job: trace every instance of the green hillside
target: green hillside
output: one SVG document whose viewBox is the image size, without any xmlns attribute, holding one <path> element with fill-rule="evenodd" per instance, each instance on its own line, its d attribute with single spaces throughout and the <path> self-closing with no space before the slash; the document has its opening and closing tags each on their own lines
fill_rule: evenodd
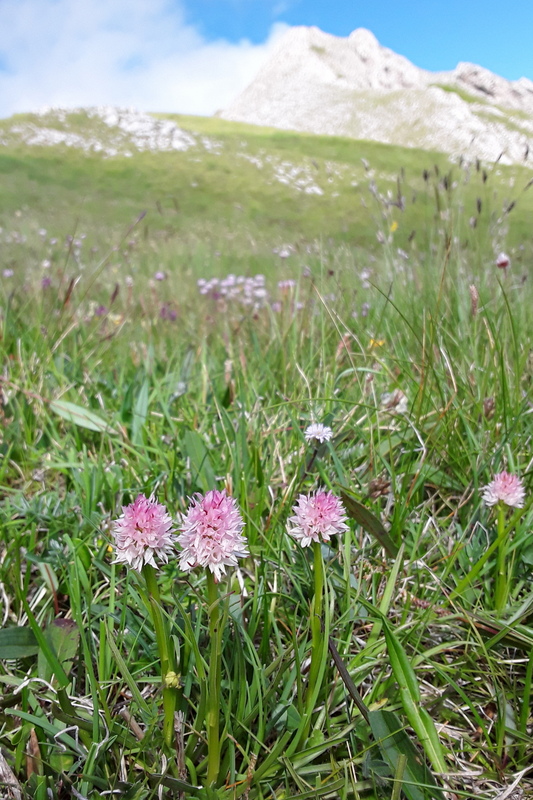
<svg viewBox="0 0 533 800">
<path fill-rule="evenodd" d="M 121 132 L 118 149 L 116 132 L 100 120 L 77 111 L 59 121 L 51 112 L 49 116 L 22 115 L 0 122 L 0 226 L 5 230 L 17 229 L 31 242 L 37 230 L 43 228 L 56 238 L 84 233 L 92 244 L 100 246 L 116 242 L 143 211 L 147 214 L 136 230 L 145 240 L 178 240 L 181 245 L 207 244 L 240 257 L 245 253 L 268 254 L 274 246 L 287 242 L 301 248 L 311 241 L 324 240 L 376 250 L 378 230 L 387 237 L 391 223 L 396 227 L 393 245 L 407 251 L 425 248 L 436 209 L 444 229 L 448 207 L 458 219 L 462 246 L 479 248 L 479 243 L 498 236 L 498 228 L 509 226 L 509 244 L 519 246 L 527 232 L 533 201 L 523 190 L 532 174 L 523 168 L 492 165 L 463 167 L 441 154 L 344 139 L 282 132 L 217 119 L 160 115 L 160 120 L 170 120 L 194 136 L 194 145 L 183 152 L 139 152 Z M 19 131 L 30 127 L 36 130 L 60 130 L 92 142 L 89 153 L 71 145 L 36 146 L 23 143 Z M 94 152 L 94 142 L 119 150 L 115 156 Z M 503 211 L 517 201 L 508 219 Z M 470 227 L 473 216 L 477 224 L 474 233 Z M 431 237 L 440 229 L 432 225 Z"/>
</svg>

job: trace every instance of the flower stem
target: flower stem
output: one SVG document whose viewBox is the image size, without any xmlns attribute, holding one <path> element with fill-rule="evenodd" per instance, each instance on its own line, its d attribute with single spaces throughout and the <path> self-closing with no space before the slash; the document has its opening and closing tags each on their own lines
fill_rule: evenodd
<svg viewBox="0 0 533 800">
<path fill-rule="evenodd" d="M 149 564 L 145 564 L 142 571 L 146 584 L 149 600 L 150 610 L 154 627 L 161 666 L 161 672 L 163 684 L 163 703 L 164 715 L 163 728 L 164 742 L 168 749 L 172 749 L 174 730 L 174 715 L 176 707 L 178 691 L 176 683 L 177 679 L 175 668 L 173 649 L 170 645 L 170 640 L 162 613 L 159 589 L 157 583 L 155 569 Z"/>
<path fill-rule="evenodd" d="M 310 678 L 313 673 L 313 656 L 316 656 L 319 647 L 322 640 L 322 618 L 323 600 L 324 578 L 324 566 L 323 562 L 320 542 L 313 542 L 313 553 L 314 561 L 313 565 L 314 575 L 314 595 L 312 607 L 311 627 L 312 635 L 312 656 Z M 315 673 L 317 668 L 315 664 Z"/>
<path fill-rule="evenodd" d="M 497 563 L 495 581 L 494 604 L 495 609 L 499 614 L 503 611 L 506 605 L 508 597 L 509 587 L 506 562 L 508 539 L 504 536 L 505 524 L 505 507 L 503 503 L 499 501 L 498 508 L 497 536 L 500 541 L 497 552 Z"/>
<path fill-rule="evenodd" d="M 306 722 L 299 740 L 300 747 L 308 737 L 311 724 L 313 711 L 320 691 L 320 687 L 325 667 L 325 661 L 327 653 L 327 641 L 329 633 L 328 619 L 324 620 L 325 632 L 322 627 L 323 622 L 324 594 L 325 590 L 324 577 L 324 566 L 320 542 L 313 542 L 313 551 L 314 595 L 311 607 L 311 659 L 307 684 L 305 710 Z"/>
<path fill-rule="evenodd" d="M 221 640 L 219 599 L 217 587 L 213 573 L 208 568 L 207 573 L 207 583 L 209 610 L 210 658 L 208 681 L 207 721 L 208 761 L 207 770 L 207 786 L 211 786 L 218 781 L 220 766 L 220 734 L 219 727 L 220 705 L 221 657 Z"/>
</svg>

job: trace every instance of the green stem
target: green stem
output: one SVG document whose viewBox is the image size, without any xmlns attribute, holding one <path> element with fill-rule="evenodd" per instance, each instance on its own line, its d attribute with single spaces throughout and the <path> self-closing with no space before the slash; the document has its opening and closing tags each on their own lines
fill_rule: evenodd
<svg viewBox="0 0 533 800">
<path fill-rule="evenodd" d="M 163 686 L 163 708 L 164 712 L 163 731 L 165 745 L 171 750 L 174 736 L 174 717 L 177 701 L 178 690 L 177 685 L 178 678 L 176 674 L 173 650 L 170 645 L 170 640 L 162 613 L 159 589 L 157 583 L 155 570 L 151 565 L 145 564 L 142 570 L 148 593 L 150 610 L 154 627 L 161 666 L 161 671 Z"/>
<path fill-rule="evenodd" d="M 509 589 L 506 560 L 508 547 L 508 537 L 504 536 L 505 526 L 505 507 L 503 503 L 499 501 L 498 508 L 498 513 L 497 534 L 500 541 L 497 552 L 497 564 L 495 580 L 494 606 L 496 611 L 500 614 L 504 609 L 507 602 Z"/>
<path fill-rule="evenodd" d="M 305 740 L 308 736 L 311 725 L 313 711 L 320 689 L 319 685 L 323 675 L 325 654 L 327 650 L 325 643 L 328 639 L 324 635 L 322 624 L 324 596 L 324 567 L 320 542 L 313 542 L 313 550 L 314 596 L 311 606 L 311 659 L 306 691 L 306 705 L 305 710 L 306 722 L 299 740 L 300 745 L 304 744 Z"/>
<path fill-rule="evenodd" d="M 323 638 L 322 633 L 323 589 L 324 591 L 324 567 L 320 542 L 313 542 L 314 572 L 314 597 L 312 607 L 311 625 L 312 637 L 312 658 L 310 670 L 310 677 L 315 676 L 318 668 L 316 656 L 320 655 L 318 651 Z"/>
<path fill-rule="evenodd" d="M 208 568 L 207 573 L 207 583 L 209 610 L 210 659 L 208 678 L 207 723 L 208 758 L 207 773 L 207 787 L 214 785 L 218 781 L 220 769 L 220 733 L 219 728 L 220 706 L 221 656 L 221 640 L 219 599 L 217 587 L 213 573 Z"/>
</svg>

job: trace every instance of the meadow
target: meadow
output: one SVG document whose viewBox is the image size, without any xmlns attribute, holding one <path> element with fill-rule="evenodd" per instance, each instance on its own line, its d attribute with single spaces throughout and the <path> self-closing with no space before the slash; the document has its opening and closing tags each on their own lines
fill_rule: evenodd
<svg viewBox="0 0 533 800">
<path fill-rule="evenodd" d="M 111 157 L 9 142 L 0 152 L 2 183 L 1 227 L 0 586 L 0 774 L 5 798 L 249 798 L 432 799 L 533 797 L 531 696 L 533 668 L 531 497 L 532 263 L 530 172 L 524 168 L 450 161 L 446 156 L 345 140 L 293 135 L 211 120 L 180 119 L 180 125 L 223 143 L 220 152 L 150 153 Z M 242 513 L 246 551 L 217 583 L 208 568 L 183 569 L 178 544 L 154 568 L 117 562 L 116 522 L 141 493 L 164 505 L 178 534 L 192 506 L 214 490 L 225 491 Z M 289 532 L 296 502 L 324 490 L 343 503 L 345 526 L 307 547 Z M 304 165 L 312 183 L 268 182 L 253 160 L 269 154 L 279 163 Z M 486 487 L 504 470 L 523 481 L 523 503 L 487 502 Z M 305 433 L 314 424 L 332 431 L 323 441 Z M 320 195 L 304 188 L 329 181 L 334 188 Z"/>
</svg>

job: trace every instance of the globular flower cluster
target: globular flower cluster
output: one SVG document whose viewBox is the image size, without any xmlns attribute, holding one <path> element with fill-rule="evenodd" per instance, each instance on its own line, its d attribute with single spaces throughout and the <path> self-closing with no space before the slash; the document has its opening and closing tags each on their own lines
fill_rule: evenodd
<svg viewBox="0 0 533 800">
<path fill-rule="evenodd" d="M 244 522 L 236 502 L 223 491 L 213 490 L 204 495 L 196 494 L 187 513 L 182 518 L 181 532 L 179 536 L 173 532 L 173 522 L 164 505 L 140 493 L 132 504 L 123 507 L 123 514 L 114 524 L 112 532 L 114 537 L 116 552 L 115 563 L 124 563 L 140 571 L 147 563 L 157 568 L 156 557 L 166 564 L 176 542 L 183 548 L 179 556 L 180 568 L 187 572 L 197 566 L 208 568 L 219 581 L 227 566 L 237 566 L 237 559 L 248 555 L 248 548 L 243 534 Z"/>
<path fill-rule="evenodd" d="M 293 516 L 289 517 L 287 528 L 289 534 L 299 542 L 302 547 L 308 546 L 313 542 L 328 542 L 332 536 L 340 534 L 347 530 L 345 510 L 340 500 L 333 493 L 322 490 L 318 490 L 309 496 L 301 494 L 293 508 Z"/>
<path fill-rule="evenodd" d="M 325 441 L 330 441 L 333 435 L 333 432 L 331 428 L 320 423 L 313 423 L 306 428 L 304 435 L 308 443 L 315 440 L 321 443 Z"/>
<path fill-rule="evenodd" d="M 296 288 L 296 281 L 293 279 L 286 279 L 278 281 L 278 289 L 282 291 L 282 292 L 286 292 L 295 288 Z"/>
<path fill-rule="evenodd" d="M 498 503 L 502 503 L 510 507 L 518 508 L 522 508 L 524 504 L 525 494 L 525 489 L 522 482 L 519 477 L 505 471 L 496 474 L 493 479 L 484 489 L 482 496 L 484 503 L 488 506 L 493 506 Z"/>
<path fill-rule="evenodd" d="M 187 572 L 198 566 L 209 568 L 218 582 L 225 573 L 227 566 L 237 566 L 237 559 L 248 555 L 248 548 L 243 533 L 244 523 L 235 499 L 226 495 L 225 491 L 213 490 L 207 492 L 205 496 L 197 494 L 182 521 L 181 531 L 178 541 L 182 549 L 180 557 L 180 568 Z"/>
<path fill-rule="evenodd" d="M 116 549 L 115 563 L 124 563 L 140 571 L 145 564 L 150 564 L 157 568 L 155 556 L 166 563 L 177 539 L 173 532 L 173 522 L 167 511 L 165 506 L 154 500 L 153 496 L 146 498 L 143 494 L 139 494 L 133 503 L 123 507 L 121 517 L 114 522 L 113 532 Z"/>
<path fill-rule="evenodd" d="M 265 285 L 265 276 L 260 274 L 250 277 L 231 274 L 221 279 L 214 277 L 209 280 L 199 279 L 197 283 L 200 294 L 208 296 L 216 300 L 232 301 L 256 309 L 263 307 L 268 303 L 269 295 Z"/>
</svg>

